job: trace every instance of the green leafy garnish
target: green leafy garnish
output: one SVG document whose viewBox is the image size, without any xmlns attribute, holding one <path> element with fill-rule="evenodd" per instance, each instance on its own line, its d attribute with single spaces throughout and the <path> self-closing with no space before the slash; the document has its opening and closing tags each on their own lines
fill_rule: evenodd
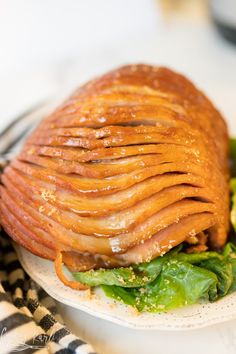
<svg viewBox="0 0 236 354">
<path fill-rule="evenodd" d="M 231 215 L 230 213 L 231 220 L 232 226 L 233 224 L 234 231 L 236 231 L 236 178 L 232 178 L 231 181 L 232 200 Z"/>
<path fill-rule="evenodd" d="M 231 164 L 231 176 L 234 177 L 236 176 L 236 139 L 232 138 L 230 140 L 230 152 L 231 162 L 230 160 Z"/>
<path fill-rule="evenodd" d="M 135 307 L 140 311 L 159 312 L 165 311 L 187 305 L 193 304 L 202 299 L 214 301 L 230 292 L 236 288 L 236 247 L 229 243 L 225 247 L 223 253 L 211 252 L 207 252 L 192 254 L 188 254 L 181 251 L 180 246 L 174 249 L 162 257 L 157 258 L 148 263 L 144 263 L 126 268 L 104 269 L 82 272 L 73 273 L 74 278 L 90 286 L 96 286 L 100 285 L 106 294 L 108 296 Z"/>
</svg>

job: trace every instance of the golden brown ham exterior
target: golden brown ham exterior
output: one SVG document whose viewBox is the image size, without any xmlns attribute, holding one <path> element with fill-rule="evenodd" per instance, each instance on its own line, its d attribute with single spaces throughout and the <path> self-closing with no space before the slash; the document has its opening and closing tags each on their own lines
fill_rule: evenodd
<svg viewBox="0 0 236 354">
<path fill-rule="evenodd" d="M 131 65 L 111 72 L 83 86 L 52 114 L 44 119 L 27 141 L 18 157 L 6 168 L 2 178 L 0 209 L 2 226 L 14 240 L 37 255 L 60 262 L 62 254 L 64 263 L 75 270 L 83 270 L 92 268 L 126 266 L 133 263 L 148 261 L 167 252 L 173 247 L 185 241 L 194 246 L 190 250 L 205 250 L 209 244 L 212 248 L 220 248 L 225 244 L 229 225 L 228 146 L 227 126 L 221 116 L 208 99 L 185 78 L 166 68 L 143 65 Z"/>
</svg>

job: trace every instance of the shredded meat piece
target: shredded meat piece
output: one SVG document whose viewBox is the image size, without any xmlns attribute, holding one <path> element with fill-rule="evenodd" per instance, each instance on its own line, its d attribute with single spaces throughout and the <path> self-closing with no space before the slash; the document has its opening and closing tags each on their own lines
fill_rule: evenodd
<svg viewBox="0 0 236 354">
<path fill-rule="evenodd" d="M 191 236 L 186 239 L 186 242 L 190 245 L 192 246 L 188 247 L 187 247 L 185 251 L 188 253 L 198 253 L 206 251 L 208 248 L 207 243 L 208 239 L 208 235 L 204 232 L 200 232 L 199 234 L 195 236 Z"/>
<path fill-rule="evenodd" d="M 198 244 L 194 246 L 192 246 L 186 249 L 186 253 L 200 253 L 205 251 L 209 248 L 206 245 Z"/>
</svg>

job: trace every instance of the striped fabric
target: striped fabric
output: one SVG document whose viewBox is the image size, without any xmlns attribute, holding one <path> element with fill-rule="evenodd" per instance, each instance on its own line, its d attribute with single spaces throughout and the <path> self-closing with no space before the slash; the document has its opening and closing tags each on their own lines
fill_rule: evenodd
<svg viewBox="0 0 236 354">
<path fill-rule="evenodd" d="M 19 263 L 17 255 L 7 235 L 1 229 L 0 234 L 0 354 L 18 353 L 25 354 L 37 353 L 38 354 L 47 354 L 51 353 L 58 354 L 96 354 L 91 346 L 81 339 L 72 334 L 65 326 L 61 317 L 57 312 L 55 301 L 27 275 Z M 0 135 L 0 164 L 2 169 L 9 159 L 16 153 L 22 142 L 25 136 L 31 129 L 40 115 L 30 112 L 15 119 Z"/>
</svg>

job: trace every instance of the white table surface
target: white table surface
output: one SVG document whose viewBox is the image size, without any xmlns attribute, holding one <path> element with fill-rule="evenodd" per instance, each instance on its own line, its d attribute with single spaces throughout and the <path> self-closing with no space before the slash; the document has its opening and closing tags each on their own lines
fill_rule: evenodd
<svg viewBox="0 0 236 354">
<path fill-rule="evenodd" d="M 169 66 L 185 74 L 207 93 L 224 115 L 232 133 L 236 134 L 236 48 L 221 39 L 207 21 L 174 21 L 167 23 L 160 20 L 155 1 L 149 0 L 109 1 L 109 9 L 105 0 L 99 2 L 99 9 L 96 1 L 81 2 L 72 0 L 50 0 L 50 8 L 47 1 L 0 0 L 0 98 L 0 129 L 13 119 L 18 114 L 37 103 L 67 91 L 94 76 L 116 66 L 133 62 L 144 62 Z M 124 328 L 96 318 L 65 306 L 61 306 L 67 323 L 75 332 L 91 342 L 100 354 L 197 354 L 201 353 L 214 354 L 236 354 L 236 320 L 202 329 L 187 332 L 139 331 Z M 85 17 L 92 11 L 92 25 L 92 30 Z M 63 20 L 66 11 L 69 19 L 64 26 Z M 57 3 L 57 12 L 53 11 Z"/>
</svg>

